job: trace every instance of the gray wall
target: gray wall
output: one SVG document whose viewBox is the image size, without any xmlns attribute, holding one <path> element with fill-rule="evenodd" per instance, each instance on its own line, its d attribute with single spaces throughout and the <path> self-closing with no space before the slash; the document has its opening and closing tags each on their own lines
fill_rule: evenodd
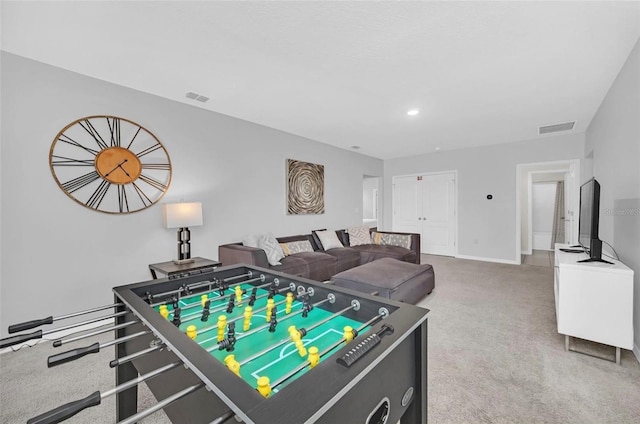
<svg viewBox="0 0 640 424">
<path fill-rule="evenodd" d="M 613 245 L 622 262 L 634 270 L 635 283 L 634 292 L 634 305 L 635 353 L 640 361 L 640 40 L 635 46 L 617 78 L 610 89 L 586 132 L 585 155 L 592 155 L 592 174 L 586 175 L 584 180 L 594 176 L 601 185 L 601 196 L 599 238 Z M 605 244 L 602 249 L 609 249 Z"/>
<path fill-rule="evenodd" d="M 241 240 L 246 233 L 272 231 L 276 236 L 306 233 L 315 228 L 341 228 L 362 223 L 362 175 L 382 175 L 382 161 L 265 127 L 94 79 L 3 52 L 2 61 L 1 227 L 0 316 L 1 335 L 6 335 L 6 326 L 19 321 L 72 312 L 111 303 L 111 287 L 150 279 L 147 264 L 175 259 L 175 230 L 163 229 L 161 206 L 157 204 L 143 211 L 127 215 L 109 215 L 87 209 L 70 200 L 55 183 L 48 165 L 49 150 L 54 137 L 67 124 L 83 116 L 109 114 L 129 118 L 147 128 L 163 142 L 172 159 L 173 179 L 169 191 L 161 202 L 202 201 L 205 225 L 192 228 L 192 255 L 216 259 L 218 244 Z M 325 215 L 287 216 L 285 206 L 285 162 L 288 158 L 323 164 L 325 172 Z"/>
<path fill-rule="evenodd" d="M 584 134 L 571 134 L 562 136 L 548 137 L 532 141 L 508 143 L 467 149 L 446 151 L 407 158 L 388 160 L 384 162 L 384 210 L 384 229 L 392 229 L 392 176 L 451 170 L 458 170 L 458 255 L 462 256 L 509 262 L 516 261 L 516 164 L 576 159 L 582 159 L 584 148 Z M 487 194 L 492 194 L 493 200 L 486 199 Z"/>
</svg>

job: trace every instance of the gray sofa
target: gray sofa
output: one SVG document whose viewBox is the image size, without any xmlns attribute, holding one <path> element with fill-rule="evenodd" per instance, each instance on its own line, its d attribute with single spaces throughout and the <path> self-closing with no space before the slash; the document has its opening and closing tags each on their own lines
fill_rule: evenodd
<svg viewBox="0 0 640 424">
<path fill-rule="evenodd" d="M 277 238 L 279 243 L 308 240 L 315 251 L 297 253 L 287 256 L 280 260 L 281 265 L 271 266 L 268 261 L 265 251 L 259 248 L 244 246 L 241 242 L 219 245 L 219 261 L 224 265 L 229 265 L 241 263 L 257 266 L 318 281 L 327 281 L 336 274 L 380 258 L 393 258 L 404 262 L 420 264 L 420 235 L 411 233 L 386 232 L 371 229 L 383 234 L 398 234 L 411 236 L 411 248 L 407 249 L 403 247 L 387 245 L 371 244 L 350 247 L 349 236 L 345 230 L 337 230 L 336 234 L 345 247 L 323 250 L 320 242 L 315 233 Z"/>
</svg>

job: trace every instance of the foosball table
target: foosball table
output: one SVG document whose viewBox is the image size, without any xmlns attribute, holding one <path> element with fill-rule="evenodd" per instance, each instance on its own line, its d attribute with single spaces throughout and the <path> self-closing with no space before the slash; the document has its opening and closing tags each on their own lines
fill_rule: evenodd
<svg viewBox="0 0 640 424">
<path fill-rule="evenodd" d="M 427 422 L 427 309 L 252 266 L 232 266 L 206 270 L 174 278 L 148 281 L 114 288 L 113 312 L 115 339 L 109 342 L 70 350 L 48 357 L 48 366 L 56 366 L 98 351 L 105 345 L 116 345 L 116 357 L 110 364 L 116 371 L 116 387 L 106 392 L 96 392 L 83 399 L 60 406 L 28 421 L 41 424 L 61 422 L 88 407 L 97 406 L 105 396 L 116 395 L 116 422 L 133 424 L 161 409 L 174 423 L 215 424 L 238 422 L 261 424 L 342 423 L 389 424 L 421 424 Z M 137 385 L 144 381 L 159 402 L 152 407 L 138 413 Z M 12 326 L 21 330 L 54 321 L 50 318 Z M 26 339 L 18 335 L 11 342 Z"/>
</svg>

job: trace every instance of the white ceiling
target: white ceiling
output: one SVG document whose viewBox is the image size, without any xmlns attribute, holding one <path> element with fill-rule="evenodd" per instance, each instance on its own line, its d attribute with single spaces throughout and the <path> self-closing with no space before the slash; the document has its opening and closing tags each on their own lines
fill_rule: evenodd
<svg viewBox="0 0 640 424">
<path fill-rule="evenodd" d="M 640 35 L 640 2 L 257 2 L 170 2 L 166 1 L 122 2 L 22 2 L 2 1 L 2 50 L 128 87 L 261 124 L 346 149 L 358 144 L 360 153 L 384 159 L 450 149 L 538 138 L 538 126 L 576 120 L 575 132 L 584 132 Z M 189 90 L 211 98 L 207 103 L 194 102 L 184 96 Z M 412 118 L 405 114 L 409 108 L 420 108 L 420 114 Z"/>
</svg>

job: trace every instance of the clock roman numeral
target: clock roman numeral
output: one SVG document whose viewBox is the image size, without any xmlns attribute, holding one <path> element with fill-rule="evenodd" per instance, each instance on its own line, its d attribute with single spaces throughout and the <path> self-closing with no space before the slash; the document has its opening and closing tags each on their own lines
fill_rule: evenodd
<svg viewBox="0 0 640 424">
<path fill-rule="evenodd" d="M 125 185 L 119 185 L 117 186 L 118 190 L 118 197 L 119 211 L 120 213 L 125 212 L 129 212 L 129 206 L 126 192 L 125 187 Z"/>
<path fill-rule="evenodd" d="M 87 118 L 82 122 L 78 122 L 79 125 L 89 133 L 96 142 L 101 149 L 105 149 L 109 147 L 106 143 L 102 138 L 91 122 Z"/>
<path fill-rule="evenodd" d="M 150 204 L 152 203 L 151 199 L 147 196 L 141 188 L 134 182 L 133 181 L 132 185 L 134 188 L 140 199 L 145 207 Z"/>
<path fill-rule="evenodd" d="M 94 155 L 94 156 L 98 154 L 98 151 L 89 148 L 84 146 L 72 139 L 68 136 L 66 134 L 62 134 L 58 139 L 60 141 L 80 148 Z"/>
<path fill-rule="evenodd" d="M 167 186 L 159 181 L 156 180 L 143 174 L 140 174 L 139 179 L 143 181 L 156 189 L 161 191 L 165 191 L 167 188 Z"/>
<path fill-rule="evenodd" d="M 52 155 L 51 164 L 55 166 L 94 166 L 94 160 L 83 160 L 54 155 Z M 54 157 L 57 160 L 53 160 Z"/>
<path fill-rule="evenodd" d="M 100 178 L 98 172 L 94 170 L 94 171 L 88 173 L 68 181 L 62 184 L 61 185 L 64 190 L 71 193 L 87 185 Z"/>
<path fill-rule="evenodd" d="M 145 155 L 162 148 L 162 146 L 160 143 L 156 143 L 156 144 L 136 154 L 137 157 L 139 158 Z"/>
<path fill-rule="evenodd" d="M 131 146 L 139 133 L 140 132 L 142 128 L 140 127 L 138 127 L 138 129 L 132 138 L 127 147 L 128 150 L 131 150 Z"/>
<path fill-rule="evenodd" d="M 98 209 L 100 205 L 111 185 L 110 181 L 103 180 L 98 187 L 93 193 L 86 203 L 86 205 L 94 209 Z"/>
<path fill-rule="evenodd" d="M 109 127 L 111 135 L 111 147 L 121 147 L 121 131 L 120 133 L 121 124 L 120 119 L 113 117 L 111 121 L 109 117 L 106 117 L 107 123 Z"/>
<path fill-rule="evenodd" d="M 168 163 L 147 163 L 145 164 L 141 164 L 142 169 L 157 170 L 170 170 L 170 164 Z"/>
</svg>

